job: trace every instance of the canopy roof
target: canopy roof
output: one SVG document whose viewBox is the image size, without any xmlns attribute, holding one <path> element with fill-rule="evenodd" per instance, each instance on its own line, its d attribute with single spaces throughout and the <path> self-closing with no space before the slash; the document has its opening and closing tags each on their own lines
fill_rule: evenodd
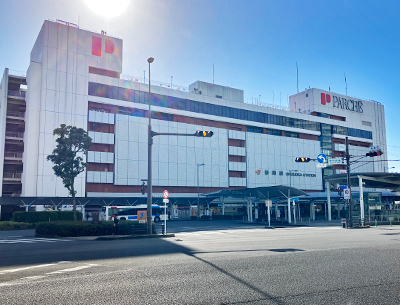
<svg viewBox="0 0 400 305">
<path fill-rule="evenodd" d="M 203 194 L 208 197 L 234 197 L 238 198 L 249 197 L 255 197 L 258 199 L 284 199 L 304 196 L 308 196 L 308 194 L 301 190 L 293 187 L 279 185 L 277 186 L 264 187 L 250 188 L 246 188 L 238 190 L 223 190 L 206 194 Z"/>
<path fill-rule="evenodd" d="M 367 188 L 380 188 L 385 189 L 400 190 L 400 173 L 387 173 L 365 172 L 362 173 L 350 173 L 350 181 L 351 186 L 359 186 L 359 177 L 361 177 L 364 183 L 366 183 L 362 185 Z M 337 183 L 343 185 L 347 185 L 347 174 L 335 174 L 324 177 L 325 181 L 332 183 Z"/>
</svg>

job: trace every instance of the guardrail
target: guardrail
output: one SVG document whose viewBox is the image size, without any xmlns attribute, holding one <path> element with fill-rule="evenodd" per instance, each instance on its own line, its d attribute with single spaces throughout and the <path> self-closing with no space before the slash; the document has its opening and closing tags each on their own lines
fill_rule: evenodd
<svg viewBox="0 0 400 305">
<path fill-rule="evenodd" d="M 9 158 L 22 159 L 23 157 L 23 153 L 15 152 L 5 152 L 4 155 L 5 158 Z"/>
<path fill-rule="evenodd" d="M 3 173 L 3 178 L 7 178 L 18 179 L 22 178 L 22 173 L 6 172 Z"/>
<path fill-rule="evenodd" d="M 2 197 L 21 197 L 21 193 L 19 193 L 5 194 L 3 192 Z"/>
<path fill-rule="evenodd" d="M 22 132 L 16 132 L 6 131 L 6 137 L 10 137 L 23 139 L 24 135 L 24 133 Z"/>
<path fill-rule="evenodd" d="M 7 116 L 18 117 L 20 118 L 24 118 L 25 114 L 25 112 L 11 111 L 7 111 Z"/>
<path fill-rule="evenodd" d="M 26 91 L 18 90 L 20 91 L 8 90 L 8 95 L 13 96 L 24 98 L 25 98 L 26 95 Z"/>
</svg>

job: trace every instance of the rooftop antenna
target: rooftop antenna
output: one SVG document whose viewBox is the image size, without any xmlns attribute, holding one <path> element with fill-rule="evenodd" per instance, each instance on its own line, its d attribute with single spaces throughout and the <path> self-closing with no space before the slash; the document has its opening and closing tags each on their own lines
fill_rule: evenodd
<svg viewBox="0 0 400 305">
<path fill-rule="evenodd" d="M 344 73 L 345 82 L 346 90 L 346 97 L 347 95 L 347 83 L 346 74 Z"/>
<path fill-rule="evenodd" d="M 214 83 L 214 63 L 213 65 L 213 85 Z"/>
<path fill-rule="evenodd" d="M 281 100 L 281 91 L 280 94 L 280 107 L 282 107 Z"/>
<path fill-rule="evenodd" d="M 299 93 L 298 80 L 298 65 L 296 61 L 297 76 L 297 93 Z"/>
</svg>

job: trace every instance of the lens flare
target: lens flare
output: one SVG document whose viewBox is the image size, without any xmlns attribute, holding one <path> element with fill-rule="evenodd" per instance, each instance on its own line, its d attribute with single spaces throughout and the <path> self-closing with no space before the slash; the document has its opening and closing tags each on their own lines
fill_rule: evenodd
<svg viewBox="0 0 400 305">
<path fill-rule="evenodd" d="M 84 1 L 89 8 L 95 13 L 104 17 L 109 18 L 115 17 L 120 15 L 125 11 L 128 6 L 130 2 L 130 0 L 84 0 Z"/>
</svg>

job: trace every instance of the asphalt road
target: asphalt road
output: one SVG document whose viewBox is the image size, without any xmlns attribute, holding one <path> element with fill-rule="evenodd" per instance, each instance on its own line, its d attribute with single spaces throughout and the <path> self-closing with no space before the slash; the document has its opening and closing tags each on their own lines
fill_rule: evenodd
<svg viewBox="0 0 400 305">
<path fill-rule="evenodd" d="M 327 227 L 266 229 L 262 227 L 231 223 L 229 228 L 221 229 L 215 222 L 207 225 L 193 224 L 203 227 L 188 229 L 190 224 L 181 227 L 175 238 L 98 241 L 78 239 L 36 239 L 32 237 L 0 237 L 11 243 L 0 243 L 0 304 L 400 304 L 400 227 L 384 227 L 348 230 L 338 227 Z"/>
</svg>

